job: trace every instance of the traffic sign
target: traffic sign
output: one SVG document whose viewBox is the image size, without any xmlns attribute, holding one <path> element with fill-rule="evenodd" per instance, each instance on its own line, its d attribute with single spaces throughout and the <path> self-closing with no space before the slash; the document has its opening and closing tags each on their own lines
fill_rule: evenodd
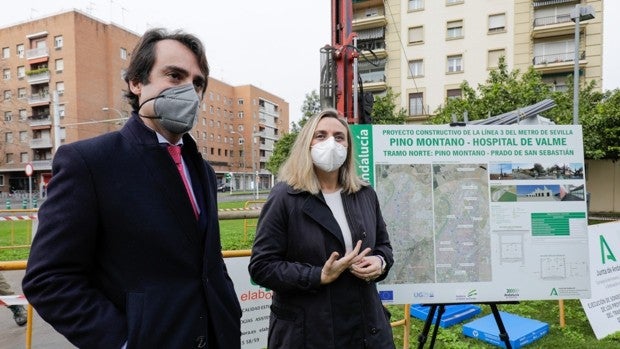
<svg viewBox="0 0 620 349">
<path fill-rule="evenodd" d="M 31 163 L 29 163 L 26 165 L 25 172 L 28 177 L 30 177 L 33 173 L 33 167 Z"/>
</svg>

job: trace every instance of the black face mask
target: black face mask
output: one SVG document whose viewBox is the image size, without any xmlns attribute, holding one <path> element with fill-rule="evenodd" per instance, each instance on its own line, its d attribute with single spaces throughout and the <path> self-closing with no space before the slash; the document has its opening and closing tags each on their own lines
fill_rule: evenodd
<svg viewBox="0 0 620 349">
<path fill-rule="evenodd" d="M 192 84 L 186 84 L 169 88 L 162 91 L 158 96 L 150 98 L 143 102 L 139 107 L 139 111 L 145 103 L 154 100 L 154 110 L 155 116 L 151 116 L 141 115 L 142 117 L 154 119 L 160 119 L 160 123 L 165 129 L 174 134 L 183 134 L 191 130 L 196 123 L 200 99 Z"/>
</svg>

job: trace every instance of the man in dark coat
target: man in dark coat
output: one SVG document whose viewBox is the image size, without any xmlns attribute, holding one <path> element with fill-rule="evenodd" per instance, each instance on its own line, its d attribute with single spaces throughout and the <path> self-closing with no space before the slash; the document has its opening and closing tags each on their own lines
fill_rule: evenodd
<svg viewBox="0 0 620 349">
<path fill-rule="evenodd" d="M 48 197 L 39 210 L 39 227 L 34 240 L 23 285 L 24 293 L 43 319 L 80 348 L 240 348 L 240 306 L 222 257 L 217 213 L 215 173 L 198 152 L 195 142 L 187 133 L 194 125 L 199 103 L 207 87 L 208 67 L 202 44 L 192 35 L 155 29 L 146 32 L 134 51 L 126 77 L 129 89 L 128 96 L 134 112 L 121 131 L 61 146 L 54 157 L 52 178 L 48 188 Z M 175 162 L 170 148 L 180 145 L 182 158 Z"/>
</svg>

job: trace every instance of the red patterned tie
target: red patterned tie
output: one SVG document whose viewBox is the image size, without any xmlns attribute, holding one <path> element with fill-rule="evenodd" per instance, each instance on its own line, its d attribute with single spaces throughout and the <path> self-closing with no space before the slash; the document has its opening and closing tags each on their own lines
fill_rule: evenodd
<svg viewBox="0 0 620 349">
<path fill-rule="evenodd" d="M 196 219 L 198 219 L 198 208 L 191 190 L 182 164 L 181 155 L 181 146 L 175 145 L 168 145 L 167 149 L 175 163 L 183 182 L 192 205 Z"/>
</svg>

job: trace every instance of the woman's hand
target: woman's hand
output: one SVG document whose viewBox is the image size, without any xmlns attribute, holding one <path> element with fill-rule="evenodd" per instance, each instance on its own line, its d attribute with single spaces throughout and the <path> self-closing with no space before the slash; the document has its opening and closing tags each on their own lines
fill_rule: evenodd
<svg viewBox="0 0 620 349">
<path fill-rule="evenodd" d="M 349 268 L 352 274 L 359 278 L 364 280 L 368 282 L 375 279 L 380 276 L 383 272 L 383 268 L 384 260 L 379 256 L 374 255 L 361 258 L 358 262 L 354 264 Z"/>
<path fill-rule="evenodd" d="M 359 240 L 353 250 L 341 258 L 338 252 L 333 252 L 322 268 L 321 277 L 321 284 L 329 284 L 338 278 L 342 272 L 356 264 L 361 262 L 371 250 L 370 248 L 366 248 L 360 254 L 361 244 L 361 240 Z"/>
</svg>

